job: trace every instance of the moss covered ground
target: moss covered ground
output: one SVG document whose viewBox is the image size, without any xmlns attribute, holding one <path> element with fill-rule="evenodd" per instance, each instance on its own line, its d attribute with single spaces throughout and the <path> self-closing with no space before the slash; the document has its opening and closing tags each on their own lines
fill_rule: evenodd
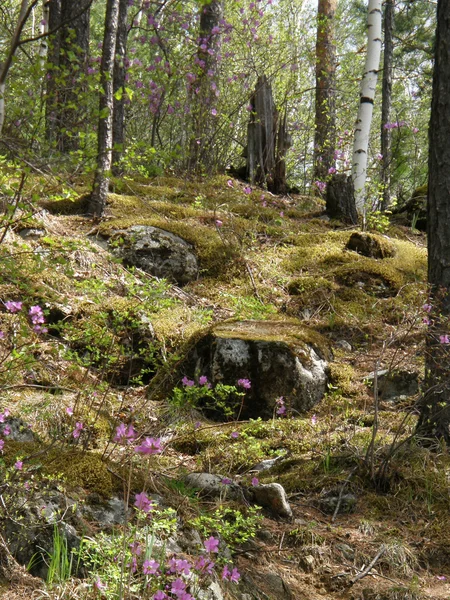
<svg viewBox="0 0 450 600">
<path fill-rule="evenodd" d="M 83 181 L 79 186 L 80 198 L 41 198 L 43 211 L 34 215 L 31 223 L 45 232 L 38 240 L 20 238 L 21 223 L 13 227 L 0 247 L 0 296 L 2 301 L 17 300 L 44 307 L 49 333 L 39 337 L 14 314 L 0 311 L 0 330 L 16 335 L 13 349 L 10 336 L 0 339 L 2 408 L 30 424 L 37 437 L 33 444 L 6 443 L 2 459 L 7 473 L 20 458 L 35 479 L 51 480 L 74 493 L 108 495 L 122 492 L 130 459 L 135 465 L 130 485 L 137 491 L 142 484 L 167 495 L 180 514 L 192 516 L 208 508 L 176 481 L 186 471 L 201 470 L 218 473 L 250 487 L 257 463 L 276 458 L 273 468 L 256 474 L 262 483 L 279 482 L 285 487 L 294 511 L 294 522 L 280 522 L 264 514 L 263 535 L 256 539 L 256 547 L 241 550 L 241 567 L 279 573 L 299 595 L 311 598 L 417 599 L 450 597 L 448 562 L 450 496 L 448 482 L 450 467 L 447 451 L 424 449 L 414 438 L 416 397 L 381 403 L 375 417 L 374 399 L 364 379 L 374 368 L 415 370 L 423 376 L 424 328 L 421 308 L 426 300 L 426 253 L 424 236 L 396 226 L 385 233 L 396 250 L 395 257 L 371 259 L 345 249 L 352 230 L 324 217 L 322 199 L 299 196 L 276 197 L 259 189 L 247 195 L 241 182 L 221 176 L 205 180 L 189 180 L 172 177 L 114 181 L 105 217 L 99 224 L 86 217 Z M 225 329 L 236 321 L 266 320 L 268 338 L 293 337 L 298 326 L 307 323 L 315 342 L 332 350 L 328 395 L 310 414 L 234 423 L 211 423 L 194 408 L 177 416 L 169 402 L 184 352 L 208 327 Z M 106 248 L 127 226 L 147 224 L 178 234 L 193 245 L 200 263 L 200 277 L 182 289 L 141 272 L 124 268 Z M 129 450 L 113 443 L 114 430 L 120 422 L 132 423 L 137 430 L 167 440 L 165 451 L 142 469 Z M 357 498 L 355 510 L 334 519 L 322 510 L 321 498 L 344 487 Z M 348 588 L 348 581 L 376 555 L 383 543 L 387 547 L 371 574 Z M 82 437 L 68 445 L 74 424 L 66 409 L 75 409 L 76 418 L 86 423 Z"/>
</svg>

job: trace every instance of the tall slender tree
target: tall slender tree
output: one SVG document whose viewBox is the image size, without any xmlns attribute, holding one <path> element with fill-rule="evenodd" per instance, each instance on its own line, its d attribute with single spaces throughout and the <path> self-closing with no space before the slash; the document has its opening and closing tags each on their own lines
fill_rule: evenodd
<svg viewBox="0 0 450 600">
<path fill-rule="evenodd" d="M 437 9 L 437 22 L 431 115 L 429 130 L 429 170 L 427 216 L 428 240 L 428 278 L 431 293 L 430 324 L 427 339 L 426 372 L 426 385 L 427 389 L 422 401 L 418 430 L 422 436 L 444 439 L 448 447 L 450 443 L 450 362 L 449 358 L 450 338 L 450 142 L 450 112 L 448 108 L 450 101 L 450 0 L 438 0 Z"/>
<path fill-rule="evenodd" d="M 114 68 L 113 83 L 114 102 L 113 117 L 113 145 L 112 166 L 113 172 L 116 176 L 122 172 L 120 161 L 123 154 L 125 139 L 125 83 L 126 75 L 125 60 L 127 41 L 129 30 L 127 18 L 128 12 L 129 0 L 119 0 L 119 10 Z"/>
<path fill-rule="evenodd" d="M 101 217 L 105 211 L 109 182 L 109 173 L 111 168 L 112 158 L 113 130 L 113 112 L 114 106 L 113 83 L 114 62 L 119 16 L 119 0 L 108 0 L 106 8 L 105 25 L 101 66 L 101 79 L 102 93 L 100 94 L 99 109 L 98 142 L 97 165 L 89 206 L 89 213 L 96 217 Z"/>
<path fill-rule="evenodd" d="M 364 213 L 365 195 L 365 186 L 368 156 L 369 137 L 373 112 L 374 99 L 380 61 L 382 38 L 382 30 L 381 26 L 382 20 L 382 0 L 369 0 L 368 9 L 368 27 L 367 50 L 364 73 L 361 83 L 359 109 L 355 129 L 353 152 L 352 177 L 354 182 L 356 207 L 359 213 Z"/>
<path fill-rule="evenodd" d="M 314 179 L 322 181 L 327 177 L 329 170 L 335 167 L 336 162 L 334 154 L 336 145 L 336 118 L 335 103 L 336 71 L 336 52 L 334 40 L 334 25 L 337 0 L 318 0 L 317 30 L 316 45 L 316 82 L 315 105 L 314 171 Z"/>
<path fill-rule="evenodd" d="M 391 195 L 390 190 L 391 148 L 391 131 L 389 124 L 391 118 L 392 94 L 393 59 L 394 51 L 393 35 L 394 15 L 394 0 L 385 0 L 384 17 L 384 46 L 382 88 L 381 123 L 381 179 L 383 190 L 383 195 L 380 209 L 385 210 L 389 207 Z"/>
<path fill-rule="evenodd" d="M 213 156 L 211 145 L 214 134 L 214 127 L 216 118 L 214 106 L 217 90 L 218 54 L 220 46 L 220 24 L 223 14 L 223 0 L 212 0 L 204 3 L 201 8 L 199 40 L 196 61 L 199 73 L 198 79 L 192 87 L 191 99 L 193 128 L 193 132 L 190 147 L 189 168 L 194 171 L 202 167 L 212 166 Z"/>
</svg>

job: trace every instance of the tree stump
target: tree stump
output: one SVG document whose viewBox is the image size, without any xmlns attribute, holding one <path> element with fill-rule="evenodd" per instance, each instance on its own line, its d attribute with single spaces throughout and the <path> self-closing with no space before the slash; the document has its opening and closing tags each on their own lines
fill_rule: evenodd
<svg viewBox="0 0 450 600">
<path fill-rule="evenodd" d="M 353 182 L 351 177 L 344 174 L 332 175 L 332 179 L 328 182 L 326 192 L 326 213 L 331 218 L 340 220 L 346 223 L 354 224 L 358 224 L 358 215 L 356 210 L 354 188 Z"/>
<path fill-rule="evenodd" d="M 291 138 L 287 131 L 287 119 L 285 114 L 283 118 L 279 120 L 279 114 L 275 106 L 271 87 L 265 75 L 258 78 L 255 90 L 250 100 L 251 115 L 247 131 L 247 138 L 246 169 L 247 179 L 253 184 L 265 185 L 272 193 L 286 193 L 286 178 L 285 155 L 291 144 Z"/>
</svg>

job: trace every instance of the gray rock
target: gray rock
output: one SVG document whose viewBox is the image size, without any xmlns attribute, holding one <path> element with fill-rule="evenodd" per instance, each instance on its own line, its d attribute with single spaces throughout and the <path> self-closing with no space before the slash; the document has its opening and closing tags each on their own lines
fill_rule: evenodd
<svg viewBox="0 0 450 600">
<path fill-rule="evenodd" d="M 381 370 L 377 372 L 378 384 L 378 393 L 380 398 L 384 400 L 391 400 L 397 398 L 414 396 L 419 390 L 419 377 L 418 373 L 404 370 L 397 370 L 393 371 L 387 370 Z M 371 372 L 365 379 L 366 382 L 372 389 L 374 385 L 375 372 Z"/>
<path fill-rule="evenodd" d="M 112 497 L 107 502 L 101 501 L 95 504 L 89 503 L 83 503 L 80 508 L 83 515 L 91 521 L 95 521 L 102 529 L 108 529 L 115 525 L 125 524 L 132 511 L 127 512 L 125 503 L 120 498 Z"/>
<path fill-rule="evenodd" d="M 149 226 L 133 226 L 126 230 L 116 232 L 110 242 L 110 247 L 114 247 L 114 251 L 123 261 L 127 266 L 136 266 L 149 273 L 158 277 L 167 279 L 180 285 L 186 284 L 198 278 L 198 262 L 192 246 L 178 236 L 165 230 Z"/>
<path fill-rule="evenodd" d="M 336 345 L 346 351 L 350 352 L 352 351 L 352 347 L 351 345 L 348 341 L 344 340 L 340 340 L 336 342 Z"/>
<path fill-rule="evenodd" d="M 229 483 L 224 483 L 225 478 L 219 475 L 207 473 L 190 473 L 183 478 L 184 483 L 190 487 L 199 490 L 200 494 L 204 496 L 226 498 L 230 500 L 243 500 L 244 498 L 243 492 L 241 487 L 233 482 Z"/>
<path fill-rule="evenodd" d="M 254 502 L 259 505 L 270 510 L 274 515 L 284 518 L 292 518 L 292 511 L 287 499 L 284 488 L 279 483 L 271 483 L 269 484 L 260 484 L 249 489 L 249 493 L 250 493 Z"/>
<path fill-rule="evenodd" d="M 7 417 L 4 423 L 0 423 L 0 436 L 8 440 L 20 442 L 32 442 L 36 440 L 35 435 L 28 425 L 22 419 L 14 417 Z M 7 436 L 4 432 L 6 427 L 9 427 L 10 432 Z"/>
<path fill-rule="evenodd" d="M 24 228 L 19 231 L 18 232 L 19 236 L 27 240 L 36 240 L 46 235 L 46 231 L 44 229 L 34 228 Z"/>
<path fill-rule="evenodd" d="M 355 551 L 352 547 L 347 544 L 343 543 L 337 543 L 335 547 L 336 547 L 336 549 L 340 551 L 345 559 L 349 561 L 354 562 L 353 561 L 355 557 Z"/>
<path fill-rule="evenodd" d="M 334 513 L 339 502 L 339 490 L 334 490 L 325 494 L 319 501 L 319 506 L 322 511 L 328 514 L 334 514 Z M 354 511 L 357 503 L 357 499 L 355 495 L 351 493 L 344 493 L 341 498 L 339 506 L 338 514 L 345 513 L 350 513 Z"/>
<path fill-rule="evenodd" d="M 199 590 L 195 596 L 200 600 L 223 600 L 224 598 L 221 588 L 217 582 L 213 582 L 205 589 Z"/>
<path fill-rule="evenodd" d="M 327 389 L 328 373 L 327 359 L 330 355 L 327 341 L 302 324 L 296 322 L 240 321 L 219 324 L 200 338 L 186 359 L 183 371 L 191 377 L 196 373 L 206 375 L 213 384 L 223 383 L 235 386 L 240 379 L 249 379 L 252 387 L 245 389 L 245 397 L 242 403 L 239 398 L 235 405 L 230 407 L 239 419 L 258 418 L 271 418 L 276 410 L 276 399 L 283 395 L 288 409 L 298 412 L 306 412 L 321 400 Z M 223 418 L 223 413 L 214 406 L 206 406 L 207 416 L 214 418 Z"/>
<path fill-rule="evenodd" d="M 281 455 L 271 459 L 266 459 L 254 466 L 250 469 L 250 472 L 259 472 L 271 469 L 277 463 L 285 457 Z"/>
</svg>

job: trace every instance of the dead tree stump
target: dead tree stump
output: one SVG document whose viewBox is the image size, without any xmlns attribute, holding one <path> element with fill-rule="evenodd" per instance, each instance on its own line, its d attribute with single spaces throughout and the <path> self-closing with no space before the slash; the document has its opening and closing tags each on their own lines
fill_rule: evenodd
<svg viewBox="0 0 450 600">
<path fill-rule="evenodd" d="M 337 174 L 332 176 L 327 185 L 326 194 L 326 213 L 330 218 L 337 219 L 350 224 L 358 224 L 358 216 L 355 203 L 354 186 L 352 178 L 343 174 Z"/>
<path fill-rule="evenodd" d="M 247 140 L 246 167 L 247 179 L 253 184 L 265 185 L 272 193 L 285 193 L 287 188 L 286 183 L 286 176 L 285 155 L 291 144 L 291 138 L 287 131 L 287 121 L 286 114 L 280 120 L 273 98 L 272 89 L 265 75 L 258 78 L 255 90 L 250 100 L 251 115 L 247 131 Z"/>
</svg>

